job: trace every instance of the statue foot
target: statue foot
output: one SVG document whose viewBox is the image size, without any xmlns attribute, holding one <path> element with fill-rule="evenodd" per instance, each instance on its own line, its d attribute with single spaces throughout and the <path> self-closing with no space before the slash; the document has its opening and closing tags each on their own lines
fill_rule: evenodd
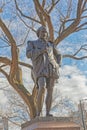
<svg viewBox="0 0 87 130">
<path fill-rule="evenodd" d="M 51 117 L 53 117 L 53 115 L 48 113 L 47 112 L 46 116 Z"/>
<path fill-rule="evenodd" d="M 37 112 L 36 117 L 40 117 L 40 112 Z"/>
</svg>

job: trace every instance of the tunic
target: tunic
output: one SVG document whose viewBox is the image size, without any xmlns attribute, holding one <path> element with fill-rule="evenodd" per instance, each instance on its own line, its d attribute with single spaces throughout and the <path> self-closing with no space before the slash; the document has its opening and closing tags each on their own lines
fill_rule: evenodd
<svg viewBox="0 0 87 130">
<path fill-rule="evenodd" d="M 61 60 L 61 55 L 57 50 L 52 42 L 47 42 L 41 39 L 38 39 L 34 41 L 29 41 L 27 42 L 26 55 L 29 58 L 31 58 L 33 66 L 32 75 L 35 82 L 37 81 L 39 77 L 44 77 L 58 79 L 59 77 L 59 67 Z M 47 52 L 45 51 L 46 49 L 47 51 Z"/>
</svg>

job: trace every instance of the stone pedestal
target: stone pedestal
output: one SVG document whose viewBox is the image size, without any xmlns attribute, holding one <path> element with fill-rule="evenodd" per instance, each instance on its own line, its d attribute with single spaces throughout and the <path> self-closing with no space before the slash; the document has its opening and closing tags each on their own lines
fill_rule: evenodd
<svg viewBox="0 0 87 130">
<path fill-rule="evenodd" d="M 23 129 L 21 130 L 80 130 L 80 128 L 77 124 L 73 122 L 71 118 L 66 118 L 64 117 L 60 118 L 56 117 L 58 118 L 54 117 L 38 117 L 40 118 L 35 118 L 35 119 L 30 121 L 23 124 L 22 124 L 21 128 Z"/>
</svg>

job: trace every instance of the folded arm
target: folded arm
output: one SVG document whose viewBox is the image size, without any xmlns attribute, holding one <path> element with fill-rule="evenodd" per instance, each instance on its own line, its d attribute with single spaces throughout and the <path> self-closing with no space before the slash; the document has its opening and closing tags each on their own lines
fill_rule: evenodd
<svg viewBox="0 0 87 130">
<path fill-rule="evenodd" d="M 27 44 L 26 52 L 26 56 L 29 58 L 34 58 L 32 57 L 36 58 L 40 55 L 44 53 L 45 53 L 46 50 L 45 49 L 35 48 L 32 42 L 33 41 L 28 41 Z"/>
<path fill-rule="evenodd" d="M 60 66 L 61 66 L 62 56 L 58 50 L 57 50 L 55 46 L 54 47 L 54 54 L 56 58 L 56 60 L 59 65 Z"/>
</svg>

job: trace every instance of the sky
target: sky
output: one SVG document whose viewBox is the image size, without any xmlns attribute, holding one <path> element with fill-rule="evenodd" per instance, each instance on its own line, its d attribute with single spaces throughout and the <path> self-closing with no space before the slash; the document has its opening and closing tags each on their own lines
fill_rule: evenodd
<svg viewBox="0 0 87 130">
<path fill-rule="evenodd" d="M 87 63 L 87 59 L 79 61 L 73 60 L 69 58 L 64 58 L 66 59 L 62 59 L 62 64 L 60 70 L 60 80 L 63 78 L 61 77 L 65 78 L 62 88 L 63 91 L 70 89 L 71 93 L 75 94 L 74 93 L 75 90 L 75 93 L 77 89 L 77 92 L 78 93 L 79 93 L 79 88 L 78 91 L 77 88 L 79 87 L 73 87 L 73 92 L 71 88 L 74 86 L 67 83 L 72 82 L 73 85 L 73 78 L 75 78 L 76 84 L 80 87 L 81 85 L 80 91 L 82 87 L 82 91 L 84 90 L 84 86 L 86 91 L 87 85 L 86 81 L 87 75 L 87 66 L 86 68 Z M 11 9 L 13 8 L 12 7 L 16 8 L 15 7 L 13 2 L 9 3 L 9 0 L 5 1 L 5 0 L 2 0 L 1 3 L 2 6 L 4 2 L 6 3 L 7 1 L 8 3 L 3 9 L 3 13 L 0 14 L 1 18 L 4 20 L 7 25 L 9 24 L 9 20 L 13 18 L 11 17 L 15 17 L 15 19 L 12 22 L 9 27 L 18 45 L 19 44 L 23 41 L 23 40 L 27 33 L 26 33 L 28 29 L 25 27 L 24 29 L 24 24 L 21 22 L 18 21 L 20 20 L 14 16 L 16 16 L 15 11 Z M 87 36 L 86 31 L 80 31 L 80 32 L 72 34 L 62 41 L 61 42 L 58 47 L 62 55 L 67 54 L 72 54 L 76 52 L 80 47 L 81 45 L 86 44 L 87 44 Z M 37 39 L 36 35 L 35 34 L 30 32 L 28 37 L 26 41 L 22 47 L 20 49 L 20 59 L 27 62 L 28 64 L 30 61 L 30 60 L 26 58 L 26 46 L 27 40 L 31 40 Z M 11 57 L 10 48 L 5 42 L 1 41 L 2 44 L 0 46 L 0 56 L 6 56 Z M 20 5 L 20 9 L 21 8 L 25 6 L 23 5 L 26 5 L 26 9 L 30 7 L 30 3 L 28 3 L 26 4 L 27 0 L 26 2 L 22 2 L 22 5 Z M 86 51 L 82 51 L 79 55 L 79 56 L 86 55 Z M 53 16 L 54 22 L 53 24 L 55 25 L 56 24 L 55 21 L 57 20 L 55 20 L 57 16 Z M 66 10 L 62 8 L 60 9 L 63 10 L 66 14 Z M 24 7 L 23 9 L 23 11 L 26 12 L 26 10 Z M 82 95 L 80 94 L 76 94 L 78 99 L 78 95 Z M 61 3 L 60 7 L 63 6 Z M 79 96 L 82 97 L 84 97 L 84 93 L 83 96 Z M 3 46 L 7 46 L 8 47 L 3 47 Z M 86 93 L 85 91 L 85 95 L 86 97 Z M 70 95 L 68 94 L 68 96 L 72 96 Z M 66 4 L 65 8 L 67 6 Z M 54 11 L 55 13 L 57 12 L 55 11 Z M 22 28 L 19 27 L 23 26 L 22 27 Z M 72 76 L 74 75 L 75 77 Z M 66 79 L 67 76 L 67 81 Z M 67 84 L 66 86 L 64 85 Z M 12 12 L 10 11 L 12 10 Z M 1 31 L 0 33 L 1 35 Z M 77 76 L 76 74 L 77 72 Z"/>
<path fill-rule="evenodd" d="M 56 89 L 58 90 L 56 94 L 62 93 L 60 94 L 62 95 L 60 96 L 69 98 L 75 102 L 77 102 L 77 103 L 81 100 L 85 98 L 87 98 L 87 59 L 83 60 L 79 60 L 79 61 L 68 58 L 63 58 L 62 61 L 61 68 L 59 69 L 60 73 L 60 77 L 58 83 L 55 84 L 54 92 Z M 14 3 L 13 2 L 9 3 L 10 0 L 1 0 L 0 3 L 1 1 L 0 7 L 5 1 L 5 3 L 8 2 L 8 5 L 4 6 L 3 11 L 4 12 L 0 14 L 0 16 L 4 21 L 7 24 L 5 25 L 9 25 L 9 20 L 11 19 L 12 21 L 9 27 L 9 28 L 15 39 L 18 45 L 21 43 L 23 43 L 23 41 L 26 36 L 28 29 L 28 28 L 24 26 L 24 25 L 16 15 L 15 9 L 14 10 L 11 8 L 15 8 Z M 74 54 L 81 46 L 82 45 L 87 44 L 87 30 L 85 30 L 73 34 L 69 36 L 61 42 L 58 46 L 58 48 L 62 55 L 67 54 Z M 20 49 L 20 60 L 23 61 L 27 63 L 31 63 L 30 59 L 27 59 L 26 54 L 26 45 L 28 40 L 33 40 L 37 39 L 37 36 L 31 31 L 30 31 L 27 39 L 23 45 Z M 33 82 L 31 78 L 30 71 L 30 70 L 23 68 L 22 67 L 23 73 L 23 81 L 25 85 L 31 92 L 32 90 L 32 86 Z M 32 0 L 31 0 L 30 4 L 27 0 L 23 2 L 23 1 L 20 0 L 17 2 L 21 3 L 22 1 L 22 5 L 20 5 L 20 8 L 22 8 L 24 13 L 28 14 L 32 14 L 32 17 L 34 14 L 34 10 L 31 9 L 33 8 L 30 8 L 32 4 L 31 5 Z M 4 56 L 11 57 L 10 49 L 11 49 L 6 43 L 1 40 L 0 40 L 1 44 L 0 45 L 0 56 Z M 2 90 L 0 90 L 0 105 L 2 105 L 2 106 L 6 103 L 8 99 L 7 98 Z M 56 27 L 57 24 L 59 24 L 59 20 L 58 23 L 56 19 L 59 18 L 59 15 L 53 15 L 57 12 L 54 10 L 54 14 L 52 14 L 53 22 L 54 26 Z M 87 51 L 81 51 L 78 55 L 78 56 L 82 56 L 87 55 Z M 0 85 L 4 80 L 1 74 L 0 77 Z M 66 13 L 66 8 L 63 8 L 63 6 L 65 5 L 61 4 L 61 10 L 65 11 Z M 31 25 L 28 20 L 24 20 L 26 21 L 28 25 Z M 0 38 L 2 37 L 2 32 L 0 29 Z M 74 13 L 72 13 L 72 18 L 74 15 Z M 30 90 L 29 85 L 31 86 L 31 90 Z M 37 29 L 37 27 L 35 24 L 35 28 Z M 3 46 L 7 46 L 8 47 L 3 47 Z"/>
</svg>

